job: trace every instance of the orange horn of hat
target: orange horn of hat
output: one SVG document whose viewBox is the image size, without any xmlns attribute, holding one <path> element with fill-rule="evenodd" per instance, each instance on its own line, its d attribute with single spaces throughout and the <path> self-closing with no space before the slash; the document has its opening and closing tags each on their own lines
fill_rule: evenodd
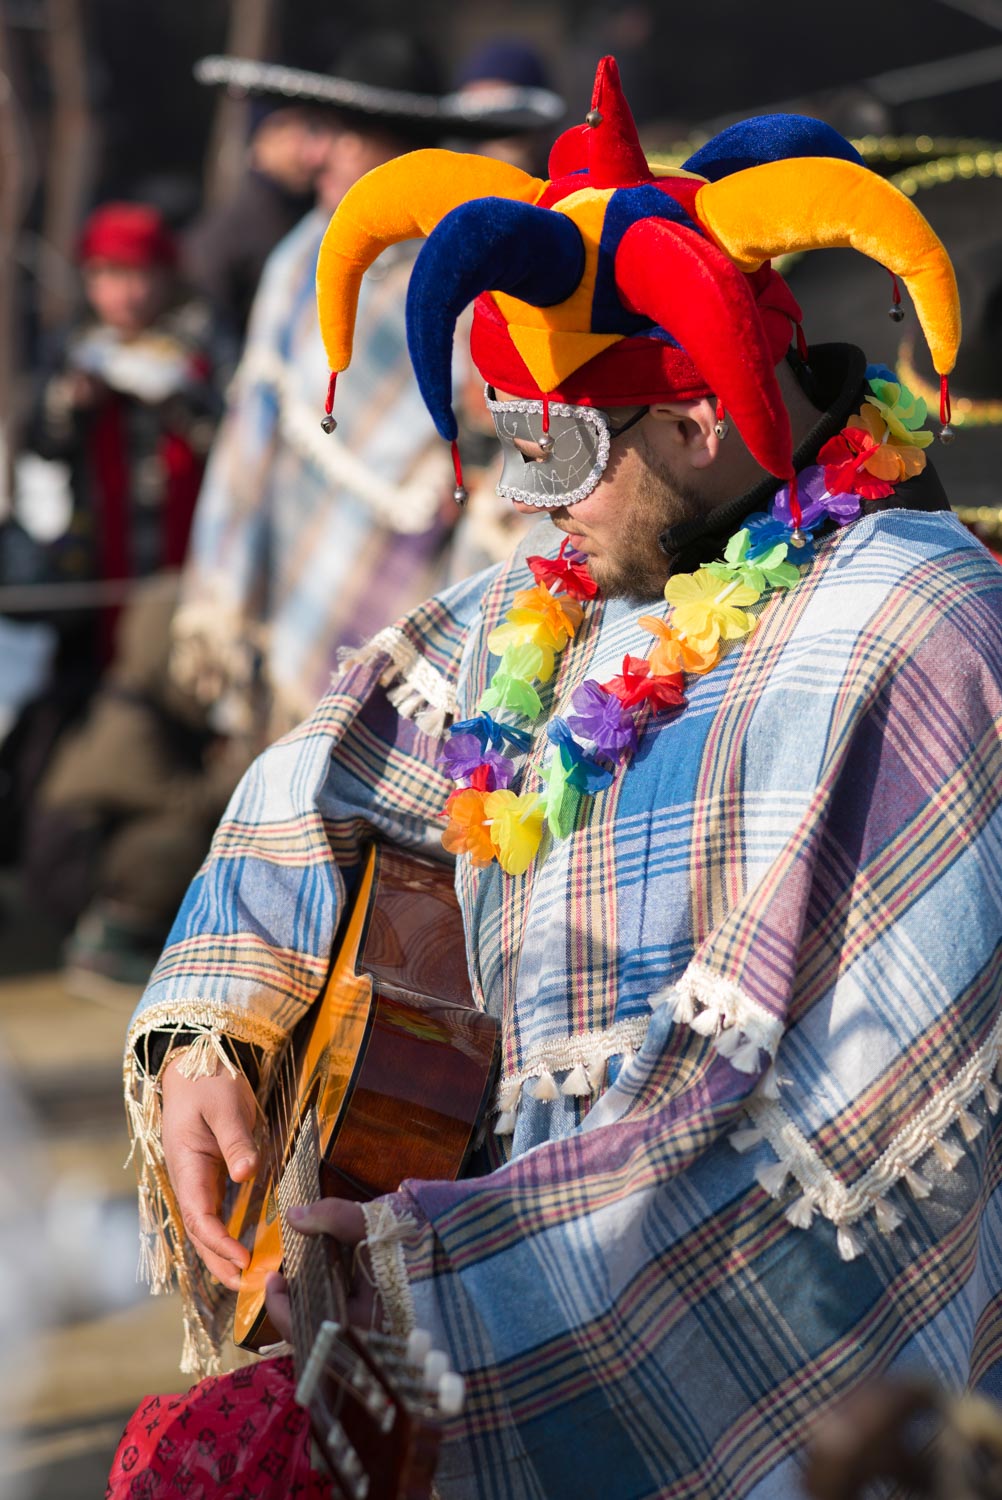
<svg viewBox="0 0 1002 1500">
<path fill-rule="evenodd" d="M 408 239 L 426 237 L 450 211 L 471 199 L 494 196 L 534 203 L 546 184 L 512 165 L 495 159 L 430 148 L 406 154 L 370 171 L 347 192 L 332 217 L 322 243 L 317 268 L 317 296 L 320 327 L 331 371 L 342 372 L 350 363 L 359 290 L 364 273 L 386 246 Z"/>
<path fill-rule="evenodd" d="M 783 253 L 832 247 L 852 247 L 880 263 L 903 281 L 913 300 L 937 373 L 946 376 L 955 364 L 961 325 L 956 279 L 945 248 L 916 206 L 892 184 L 853 162 L 828 158 L 790 158 L 750 167 L 701 187 L 694 202 L 699 219 L 725 253 L 744 271 L 753 271 L 766 261 Z"/>
</svg>

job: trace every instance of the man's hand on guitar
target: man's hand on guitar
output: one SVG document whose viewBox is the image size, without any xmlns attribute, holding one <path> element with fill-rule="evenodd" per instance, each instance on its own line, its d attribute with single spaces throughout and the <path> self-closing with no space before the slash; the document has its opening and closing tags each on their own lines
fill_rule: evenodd
<svg viewBox="0 0 1002 1500">
<path fill-rule="evenodd" d="M 245 1078 L 220 1070 L 215 1076 L 186 1079 L 173 1062 L 163 1072 L 162 1148 L 188 1237 L 209 1271 L 231 1291 L 239 1287 L 241 1271 L 251 1260 L 248 1250 L 228 1234 L 219 1213 L 226 1173 L 235 1182 L 247 1181 L 258 1170 L 258 1155 L 252 1134 L 256 1109 L 254 1095 Z"/>
<path fill-rule="evenodd" d="M 302 1234 L 326 1234 L 338 1243 L 331 1247 L 331 1258 L 336 1274 L 341 1271 L 346 1297 L 348 1322 L 367 1330 L 381 1325 L 381 1308 L 371 1277 L 368 1255 L 364 1247 L 356 1253 L 366 1234 L 364 1217 L 357 1203 L 327 1197 L 312 1204 L 290 1208 L 288 1215 L 290 1225 Z M 291 1339 L 291 1320 L 288 1295 L 284 1277 L 277 1273 L 270 1276 L 266 1284 L 266 1304 L 270 1318 L 285 1339 Z"/>
</svg>

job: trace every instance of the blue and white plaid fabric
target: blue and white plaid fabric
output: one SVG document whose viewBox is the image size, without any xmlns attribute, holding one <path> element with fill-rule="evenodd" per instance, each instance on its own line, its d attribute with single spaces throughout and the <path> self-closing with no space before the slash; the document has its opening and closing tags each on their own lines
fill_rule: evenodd
<svg viewBox="0 0 1002 1500">
<path fill-rule="evenodd" d="M 827 540 L 797 588 L 764 604 L 756 631 L 707 678 L 691 681 L 684 713 L 644 720 L 635 761 L 523 878 L 461 865 L 458 879 L 477 997 L 503 1024 L 504 1063 L 496 1115 L 515 1132 L 494 1137 L 494 1170 L 458 1183 L 409 1183 L 369 1211 L 376 1273 L 395 1320 L 424 1325 L 467 1378 L 466 1410 L 450 1425 L 435 1486 L 446 1499 L 526 1500 L 575 1494 L 727 1500 L 795 1496 L 810 1424 L 865 1377 L 892 1370 L 1002 1395 L 1002 1277 L 997 1068 L 1002 1050 L 1002 572 L 950 515 L 884 511 Z M 311 719 L 252 767 L 192 888 L 132 1030 L 129 1067 L 135 1112 L 152 1086 L 135 1060 L 147 1034 L 179 1025 L 217 1028 L 254 1045 L 263 1065 L 320 987 L 345 893 L 371 831 L 419 847 L 435 846 L 449 784 L 435 762 L 439 743 L 391 707 L 384 686 L 399 671 L 431 701 L 454 688 L 459 717 L 471 712 L 493 667 L 485 639 L 526 581 L 524 553 L 555 548 L 545 522 L 514 560 L 413 613 L 334 686 Z M 647 640 L 630 605 L 596 603 L 561 661 L 543 712 L 559 711 L 582 679 L 609 675 Z M 545 736 L 538 732 L 522 785 L 533 786 Z M 564 1091 L 583 1068 L 590 1094 Z"/>
</svg>

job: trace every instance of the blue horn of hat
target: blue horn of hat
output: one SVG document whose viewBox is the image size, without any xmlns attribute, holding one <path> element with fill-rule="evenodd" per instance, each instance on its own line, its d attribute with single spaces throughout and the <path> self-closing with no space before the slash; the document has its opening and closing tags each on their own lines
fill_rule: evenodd
<svg viewBox="0 0 1002 1500">
<path fill-rule="evenodd" d="M 714 181 L 742 170 L 769 162 L 800 157 L 826 157 L 851 161 L 860 166 L 866 165 L 857 150 L 837 131 L 823 121 L 802 115 L 778 113 L 756 116 L 728 127 L 709 140 L 684 163 L 684 168 Z"/>
<path fill-rule="evenodd" d="M 537 307 L 553 306 L 567 299 L 579 286 L 585 267 L 585 248 L 577 227 L 564 214 L 518 201 L 489 196 L 462 204 L 446 215 L 429 236 L 415 262 L 408 289 L 406 313 L 409 351 L 420 389 L 440 436 L 451 442 L 457 437 L 458 429 L 452 406 L 452 351 L 456 321 L 465 307 L 484 291 L 501 291 Z"/>
</svg>

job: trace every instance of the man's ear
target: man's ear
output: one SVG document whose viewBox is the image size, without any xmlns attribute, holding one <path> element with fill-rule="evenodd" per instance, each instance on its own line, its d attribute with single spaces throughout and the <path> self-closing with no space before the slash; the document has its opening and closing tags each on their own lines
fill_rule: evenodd
<svg viewBox="0 0 1002 1500">
<path fill-rule="evenodd" d="M 649 415 L 663 426 L 657 429 L 656 443 L 667 445 L 674 457 L 688 463 L 691 468 L 699 470 L 707 468 L 717 459 L 722 440 L 716 433 L 716 407 L 708 396 L 692 401 L 668 401 L 650 404 Z"/>
</svg>

